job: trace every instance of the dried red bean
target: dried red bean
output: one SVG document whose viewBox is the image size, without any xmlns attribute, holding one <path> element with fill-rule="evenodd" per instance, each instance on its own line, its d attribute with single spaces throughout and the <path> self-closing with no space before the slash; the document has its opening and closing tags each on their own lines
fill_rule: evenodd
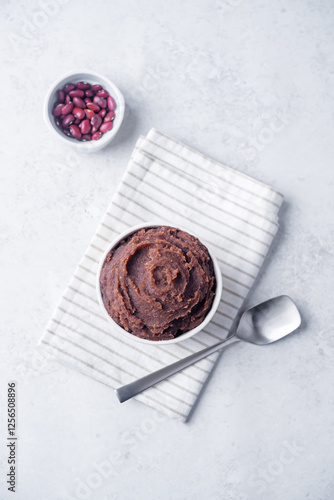
<svg viewBox="0 0 334 500">
<path fill-rule="evenodd" d="M 90 134 L 86 134 L 82 135 L 82 140 L 84 141 L 88 141 L 92 140 L 92 135 Z"/>
<path fill-rule="evenodd" d="M 111 130 L 113 127 L 113 122 L 111 121 L 109 122 L 105 122 L 101 125 L 99 131 L 100 129 L 100 132 L 104 133 Z"/>
<path fill-rule="evenodd" d="M 74 115 L 70 113 L 65 116 L 62 121 L 62 126 L 64 127 L 68 127 L 73 123 L 75 119 Z"/>
<path fill-rule="evenodd" d="M 73 97 L 73 102 L 75 106 L 80 108 L 85 109 L 86 107 L 86 103 L 79 97 Z"/>
<path fill-rule="evenodd" d="M 58 93 L 58 101 L 62 103 L 64 103 L 65 99 L 65 94 L 63 90 L 59 90 Z"/>
<path fill-rule="evenodd" d="M 63 115 L 67 115 L 67 114 L 71 113 L 74 107 L 73 103 L 72 102 L 68 102 L 70 103 L 64 105 L 62 109 L 62 113 Z"/>
<path fill-rule="evenodd" d="M 92 85 L 87 82 L 78 82 L 77 84 L 69 83 L 64 88 L 57 91 L 58 100 L 53 110 L 56 126 L 68 136 L 81 141 L 99 140 L 103 134 L 113 129 L 113 121 L 115 114 L 116 103 L 113 97 L 109 95 L 108 91 L 99 84 Z"/>
<path fill-rule="evenodd" d="M 102 89 L 98 91 L 96 95 L 101 97 L 106 98 L 110 95 L 109 94 L 105 89 Z"/>
<path fill-rule="evenodd" d="M 92 127 L 94 127 L 98 130 L 102 122 L 102 117 L 100 115 L 96 114 L 92 117 L 91 122 Z"/>
<path fill-rule="evenodd" d="M 91 85 L 89 83 L 85 82 L 78 82 L 77 84 L 77 88 L 81 90 L 86 90 L 90 89 Z"/>
<path fill-rule="evenodd" d="M 79 125 L 82 134 L 88 134 L 91 130 L 91 125 L 88 119 L 86 119 L 81 122 L 80 127 Z"/>
<path fill-rule="evenodd" d="M 64 108 L 64 104 L 60 103 L 56 103 L 56 105 L 53 111 L 53 115 L 56 117 L 59 117 L 62 113 L 62 109 Z"/>
<path fill-rule="evenodd" d="M 106 115 L 104 119 L 104 122 L 108 122 L 112 121 L 115 117 L 115 112 L 113 111 L 109 111 Z"/>
<path fill-rule="evenodd" d="M 94 115 L 95 114 L 93 110 L 89 109 L 85 109 L 84 111 L 85 111 L 86 116 L 90 121 Z"/>
<path fill-rule="evenodd" d="M 108 108 L 110 111 L 114 111 L 116 107 L 116 103 L 112 96 L 109 96 L 107 99 Z"/>
<path fill-rule="evenodd" d="M 92 139 L 94 140 L 98 140 L 102 137 L 102 133 L 100 132 L 96 132 L 92 135 Z"/>
<path fill-rule="evenodd" d="M 63 89 L 65 94 L 69 94 L 68 93 L 76 88 L 74 84 L 72 83 L 70 83 L 66 85 L 64 89 Z"/>
<path fill-rule="evenodd" d="M 85 94 L 84 91 L 83 91 L 79 89 L 75 89 L 75 90 L 69 92 L 68 95 L 70 95 L 73 99 L 73 97 L 77 97 L 81 98 L 84 97 Z"/>
<path fill-rule="evenodd" d="M 99 112 L 100 111 L 100 107 L 95 103 L 91 102 L 86 104 L 87 108 L 95 112 Z"/>
<path fill-rule="evenodd" d="M 85 112 L 82 108 L 76 107 L 73 110 L 73 114 L 76 118 L 81 120 L 86 116 Z"/>
<path fill-rule="evenodd" d="M 78 126 L 74 124 L 73 124 L 71 125 L 70 126 L 70 132 L 72 136 L 73 137 L 77 139 L 81 138 L 81 134 L 82 135 Z"/>
<path fill-rule="evenodd" d="M 107 100 L 102 97 L 96 96 L 93 98 L 93 102 L 99 106 L 101 108 L 106 108 L 107 106 Z"/>
<path fill-rule="evenodd" d="M 102 90 L 102 86 L 98 84 L 93 85 L 91 86 L 91 90 L 95 91 L 96 92 L 100 90 Z"/>
</svg>

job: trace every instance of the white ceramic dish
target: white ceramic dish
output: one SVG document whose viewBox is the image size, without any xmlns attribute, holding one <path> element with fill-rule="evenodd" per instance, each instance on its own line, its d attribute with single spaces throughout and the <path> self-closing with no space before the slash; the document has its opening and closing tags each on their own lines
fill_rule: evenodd
<svg viewBox="0 0 334 500">
<path fill-rule="evenodd" d="M 218 307 L 221 297 L 223 285 L 222 275 L 219 266 L 217 259 L 208 246 L 206 245 L 213 262 L 216 281 L 216 290 L 215 295 L 210 312 L 206 316 L 200 325 L 177 337 L 170 340 L 153 341 L 140 338 L 128 332 L 116 323 L 108 313 L 104 305 L 101 292 L 99 279 L 101 270 L 106 257 L 110 250 L 114 247 L 123 239 L 129 236 L 140 229 L 145 228 L 157 227 L 163 225 L 172 227 L 176 227 L 200 239 L 196 234 L 186 228 L 167 222 L 158 222 L 148 222 L 134 226 L 121 234 L 111 242 L 106 249 L 102 257 L 98 267 L 96 279 L 97 298 L 104 315 L 119 334 L 128 339 L 145 344 L 155 345 L 170 344 L 182 341 L 191 337 L 201 331 L 210 321 L 214 315 Z"/>
<path fill-rule="evenodd" d="M 113 82 L 104 76 L 93 71 L 79 70 L 66 73 L 55 81 L 51 86 L 46 96 L 44 106 L 44 121 L 50 129 L 52 133 L 58 137 L 62 142 L 76 147 L 78 151 L 90 153 L 100 150 L 112 141 L 118 132 L 123 120 L 124 116 L 125 105 L 123 96 L 120 91 Z M 107 132 L 97 141 L 93 141 L 81 142 L 64 134 L 57 126 L 55 122 L 55 118 L 52 113 L 54 106 L 57 101 L 57 91 L 62 89 L 69 83 L 77 83 L 81 81 L 86 81 L 92 84 L 101 84 L 103 88 L 109 92 L 116 102 L 115 117 L 112 130 Z"/>
</svg>

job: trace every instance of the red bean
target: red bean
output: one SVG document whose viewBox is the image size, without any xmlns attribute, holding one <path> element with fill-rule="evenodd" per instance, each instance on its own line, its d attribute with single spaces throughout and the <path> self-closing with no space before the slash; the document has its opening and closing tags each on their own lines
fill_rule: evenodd
<svg viewBox="0 0 334 500">
<path fill-rule="evenodd" d="M 96 92 L 100 90 L 102 90 L 102 86 L 98 84 L 93 85 L 91 86 L 91 90 L 95 91 Z"/>
<path fill-rule="evenodd" d="M 73 115 L 77 118 L 81 120 L 86 116 L 85 112 L 82 108 L 78 107 L 75 107 L 73 110 Z"/>
<path fill-rule="evenodd" d="M 111 121 L 109 122 L 105 122 L 101 125 L 99 131 L 100 129 L 100 132 L 104 133 L 111 130 L 113 127 L 113 122 Z"/>
<path fill-rule="evenodd" d="M 82 135 L 78 126 L 74 124 L 73 124 L 71 125 L 70 126 L 70 132 L 72 136 L 73 137 L 77 139 L 81 138 L 81 134 Z"/>
<path fill-rule="evenodd" d="M 65 99 L 65 94 L 63 90 L 59 90 L 58 93 L 58 98 L 59 102 L 64 103 Z"/>
<path fill-rule="evenodd" d="M 98 130 L 102 122 L 102 117 L 100 115 L 96 114 L 92 117 L 91 122 L 92 127 L 94 127 Z"/>
<path fill-rule="evenodd" d="M 64 90 L 65 94 L 69 94 L 68 93 L 76 88 L 74 84 L 72 83 L 68 83 L 63 90 Z"/>
<path fill-rule="evenodd" d="M 96 95 L 100 97 L 106 98 L 110 95 L 109 94 L 105 89 L 102 89 L 98 91 Z"/>
<path fill-rule="evenodd" d="M 102 133 L 100 132 L 96 132 L 92 135 L 92 139 L 94 140 L 98 140 L 102 137 Z"/>
<path fill-rule="evenodd" d="M 79 97 L 73 97 L 73 102 L 75 106 L 80 108 L 85 109 L 86 107 L 86 103 Z"/>
<path fill-rule="evenodd" d="M 84 97 L 85 94 L 83 90 L 77 89 L 74 90 L 69 92 L 68 95 L 70 95 L 73 99 L 73 97 L 77 97 L 81 98 Z"/>
<path fill-rule="evenodd" d="M 62 126 L 64 127 L 68 127 L 73 123 L 75 119 L 74 115 L 70 113 L 65 116 L 62 121 Z"/>
<path fill-rule="evenodd" d="M 81 122 L 80 127 L 79 125 L 82 134 L 89 134 L 89 133 L 91 130 L 91 125 L 88 119 L 86 119 Z"/>
<path fill-rule="evenodd" d="M 52 113 L 55 117 L 56 126 L 66 135 L 81 141 L 99 140 L 103 134 L 113 129 L 113 121 L 115 117 L 115 113 L 116 103 L 113 97 L 109 95 L 108 91 L 99 84 L 90 85 L 92 84 L 83 81 L 76 84 L 70 82 L 62 89 L 58 90 L 55 94 L 58 98 Z"/>
<path fill-rule="evenodd" d="M 99 106 L 101 108 L 106 108 L 107 106 L 107 100 L 102 97 L 96 96 L 93 98 L 93 102 Z"/>
<path fill-rule="evenodd" d="M 91 85 L 89 83 L 85 82 L 78 82 L 77 84 L 77 88 L 81 90 L 86 90 L 90 89 Z"/>
<path fill-rule="evenodd" d="M 95 103 L 94 103 L 91 102 L 86 104 L 87 108 L 95 112 L 99 112 L 100 111 L 100 107 Z"/>
<path fill-rule="evenodd" d="M 89 109 L 85 109 L 84 111 L 85 111 L 86 116 L 90 121 L 94 115 L 95 114 L 93 110 Z"/>
<path fill-rule="evenodd" d="M 115 116 L 115 115 L 114 111 L 109 111 L 106 115 L 104 119 L 104 122 L 109 122 L 113 120 L 114 120 Z"/>
<path fill-rule="evenodd" d="M 56 117 L 59 117 L 62 113 L 62 109 L 64 108 L 64 104 L 60 103 L 56 103 L 56 105 L 53 111 L 53 115 Z"/>
<path fill-rule="evenodd" d="M 112 96 L 109 96 L 107 99 L 107 101 L 108 107 L 110 111 L 114 111 L 116 107 L 116 103 Z"/>
<path fill-rule="evenodd" d="M 64 105 L 62 109 L 62 113 L 63 115 L 67 115 L 67 114 L 71 113 L 74 107 L 73 103 L 72 102 L 68 102 L 70 103 Z"/>
<path fill-rule="evenodd" d="M 82 140 L 84 141 L 88 141 L 92 140 L 92 135 L 90 134 L 86 134 L 82 135 Z"/>
</svg>

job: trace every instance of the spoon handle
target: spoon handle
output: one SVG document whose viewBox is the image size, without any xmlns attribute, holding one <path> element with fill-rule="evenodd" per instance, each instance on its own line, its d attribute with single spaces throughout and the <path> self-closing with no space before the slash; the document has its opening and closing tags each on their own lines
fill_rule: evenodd
<svg viewBox="0 0 334 500">
<path fill-rule="evenodd" d="M 223 341 L 202 350 L 176 362 L 150 374 L 121 387 L 115 390 L 118 398 L 121 403 L 124 402 L 154 385 L 202 359 L 219 350 L 239 341 L 238 337 L 232 336 Z"/>
</svg>

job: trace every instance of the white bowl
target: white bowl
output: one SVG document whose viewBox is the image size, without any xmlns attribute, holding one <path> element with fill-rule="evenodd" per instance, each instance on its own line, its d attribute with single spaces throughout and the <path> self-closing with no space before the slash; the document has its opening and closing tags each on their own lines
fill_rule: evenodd
<svg viewBox="0 0 334 500">
<path fill-rule="evenodd" d="M 128 339 L 145 344 L 155 345 L 170 344 L 182 341 L 191 337 L 203 329 L 210 321 L 214 315 L 218 307 L 221 297 L 223 284 L 222 281 L 222 276 L 218 262 L 215 256 L 207 245 L 205 245 L 208 250 L 213 263 L 216 282 L 216 287 L 215 296 L 210 310 L 200 325 L 184 333 L 179 336 L 169 340 L 156 341 L 140 338 L 128 332 L 114 321 L 105 308 L 102 297 L 100 285 L 100 273 L 106 257 L 110 250 L 118 244 L 123 239 L 143 228 L 150 228 L 162 226 L 176 227 L 200 239 L 197 235 L 185 228 L 168 222 L 158 222 L 148 222 L 134 226 L 121 234 L 111 242 L 108 246 L 103 255 L 99 264 L 97 272 L 96 281 L 97 296 L 102 312 L 117 332 Z"/>
<path fill-rule="evenodd" d="M 124 99 L 120 91 L 113 82 L 101 74 L 92 71 L 79 70 L 66 73 L 55 81 L 50 88 L 45 99 L 44 108 L 44 120 L 54 135 L 55 135 L 63 142 L 76 147 L 78 151 L 90 153 L 100 150 L 112 141 L 116 135 L 123 121 L 125 106 Z M 109 92 L 116 102 L 115 117 L 113 123 L 113 129 L 103 134 L 100 140 L 83 142 L 79 141 L 64 134 L 57 126 L 55 122 L 55 118 L 52 113 L 57 99 L 57 91 L 63 89 L 69 83 L 75 84 L 81 81 L 86 81 L 91 84 L 101 84 L 103 88 Z"/>
</svg>

